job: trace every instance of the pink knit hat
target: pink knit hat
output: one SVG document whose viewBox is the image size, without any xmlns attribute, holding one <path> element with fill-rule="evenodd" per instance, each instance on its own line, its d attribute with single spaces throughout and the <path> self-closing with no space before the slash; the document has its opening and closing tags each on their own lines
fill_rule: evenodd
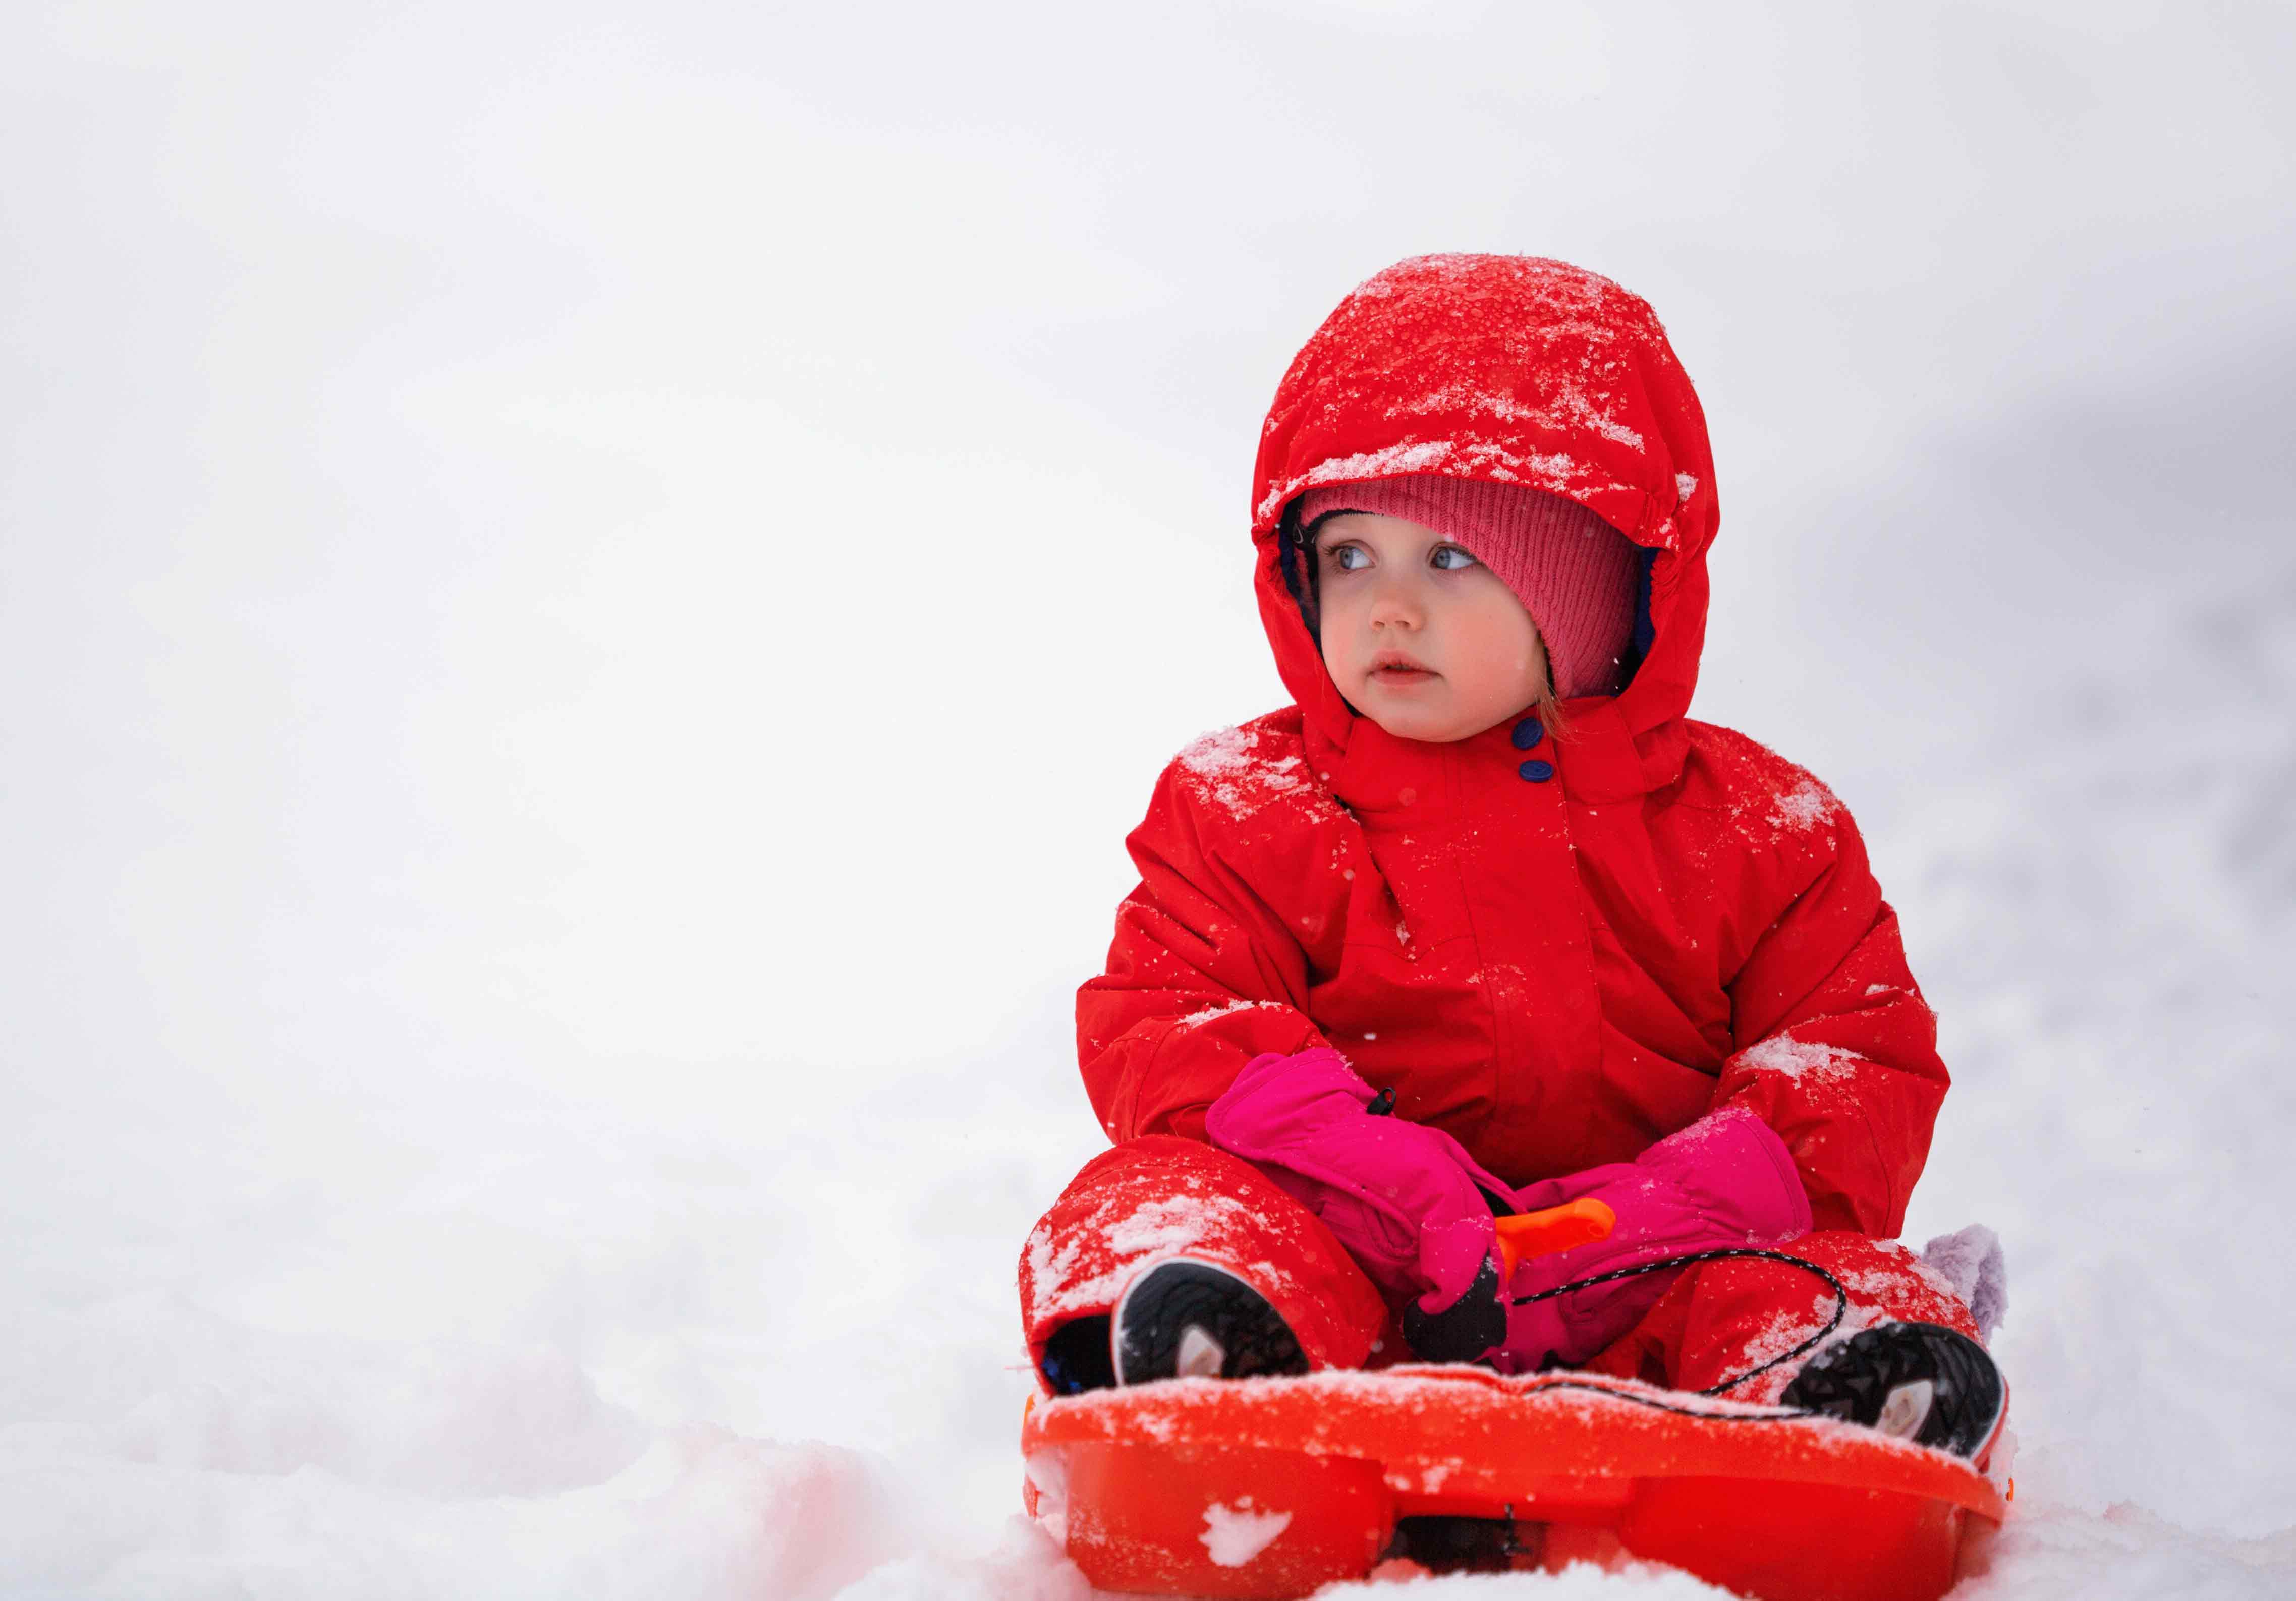
<svg viewBox="0 0 2296 1601">
<path fill-rule="evenodd" d="M 1600 517 L 1564 497 L 1520 486 L 1431 475 L 1416 475 L 1312 489 L 1300 498 L 1299 526 L 1310 530 L 1320 519 L 1346 511 L 1398 517 L 1431 529 L 1467 550 L 1506 584 L 1538 624 L 1549 655 L 1557 697 L 1616 694 L 1621 686 L 1633 633 L 1640 564 L 1638 548 Z"/>
</svg>

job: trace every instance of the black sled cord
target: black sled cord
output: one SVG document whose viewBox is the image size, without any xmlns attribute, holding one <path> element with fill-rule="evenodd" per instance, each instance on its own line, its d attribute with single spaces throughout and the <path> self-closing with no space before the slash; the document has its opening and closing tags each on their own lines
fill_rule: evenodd
<svg viewBox="0 0 2296 1601">
<path fill-rule="evenodd" d="M 1722 1260 L 1746 1259 L 1776 1262 L 1817 1276 L 1833 1290 L 1835 1303 L 1831 1318 L 1817 1332 L 1789 1350 L 1750 1369 L 1695 1393 L 1704 1396 L 1718 1396 L 1812 1350 L 1840 1327 L 1848 1310 L 1847 1289 L 1833 1273 L 1814 1263 L 1780 1252 L 1753 1248 L 1723 1248 L 1667 1257 L 1583 1278 L 1512 1300 L 1513 1305 L 1528 1305 L 1589 1287 L 1658 1271 Z M 1744 1415 L 1693 1409 L 1597 1384 L 1565 1378 L 1555 1380 L 1546 1387 L 1589 1391 L 1654 1409 L 1693 1417 L 1740 1422 L 1784 1421 L 1817 1415 L 1807 1409 L 1782 1408 L 1766 1414 Z"/>
</svg>

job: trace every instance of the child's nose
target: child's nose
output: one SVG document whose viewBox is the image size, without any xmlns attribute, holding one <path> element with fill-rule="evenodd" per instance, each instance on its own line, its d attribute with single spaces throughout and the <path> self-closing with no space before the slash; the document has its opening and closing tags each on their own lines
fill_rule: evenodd
<svg viewBox="0 0 2296 1601">
<path fill-rule="evenodd" d="M 1418 597 L 1410 584 L 1398 582 L 1389 582 L 1382 584 L 1374 598 L 1371 615 L 1374 626 L 1390 625 L 1414 627 L 1419 625 L 1423 614 Z"/>
</svg>

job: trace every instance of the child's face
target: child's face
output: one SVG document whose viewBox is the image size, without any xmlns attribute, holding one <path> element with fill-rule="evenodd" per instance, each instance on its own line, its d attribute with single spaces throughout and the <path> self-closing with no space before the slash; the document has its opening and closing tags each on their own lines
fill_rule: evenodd
<svg viewBox="0 0 2296 1601">
<path fill-rule="evenodd" d="M 1333 682 L 1355 708 L 1396 737 L 1440 743 L 1470 738 L 1517 714 L 1541 696 L 1549 682 L 1546 653 L 1534 622 L 1507 584 L 1461 547 L 1420 525 L 1392 516 L 1350 512 L 1331 516 L 1320 524 L 1315 547 L 1322 653 Z"/>
</svg>

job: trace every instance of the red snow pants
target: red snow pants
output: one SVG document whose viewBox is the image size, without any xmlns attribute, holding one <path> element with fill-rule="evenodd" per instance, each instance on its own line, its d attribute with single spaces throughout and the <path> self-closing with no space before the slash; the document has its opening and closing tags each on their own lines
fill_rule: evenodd
<svg viewBox="0 0 2296 1601">
<path fill-rule="evenodd" d="M 1158 1260 L 1181 1255 L 1219 1264 L 1250 1283 L 1288 1322 L 1314 1368 L 1379 1367 L 1410 1358 L 1388 1305 L 1337 1239 L 1317 1218 L 1247 1163 L 1213 1147 L 1171 1136 L 1149 1136 L 1118 1145 L 1085 1166 L 1030 1234 L 1020 1263 L 1020 1296 L 1032 1363 L 1040 1374 L 1046 1337 L 1073 1318 L 1109 1315 L 1129 1278 Z M 1737 1260 L 1690 1267 L 1634 1328 L 1588 1363 L 1587 1369 L 1685 1390 L 1701 1390 L 1778 1356 L 1816 1332 L 1832 1314 L 1835 1297 L 1821 1278 L 1782 1262 Z M 1967 1307 L 1905 1246 L 1843 1230 L 1811 1234 L 1783 1249 L 1834 1274 L 1850 1296 L 1844 1333 L 1892 1319 L 1935 1322 L 1978 1336 Z M 1794 1362 L 1729 1391 L 1732 1399 L 1770 1402 L 1792 1378 Z"/>
</svg>

